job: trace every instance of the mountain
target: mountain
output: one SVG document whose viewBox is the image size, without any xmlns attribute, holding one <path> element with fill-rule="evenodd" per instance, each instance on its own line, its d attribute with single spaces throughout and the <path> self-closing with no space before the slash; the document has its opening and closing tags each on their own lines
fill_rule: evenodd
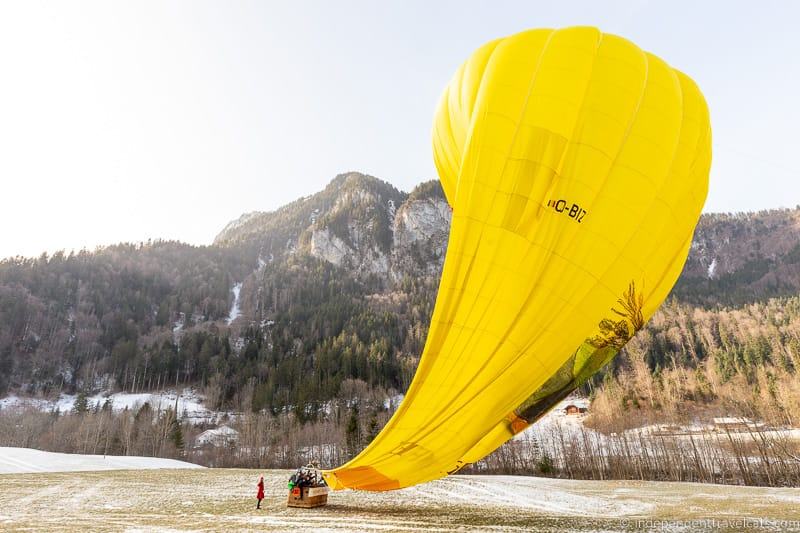
<svg viewBox="0 0 800 533">
<path fill-rule="evenodd" d="M 322 192 L 296 201 L 273 212 L 259 212 L 249 213 L 228 224 L 214 240 L 215 246 L 246 244 L 257 249 L 268 262 L 285 260 L 289 255 L 304 254 L 316 257 L 359 276 L 375 275 L 385 280 L 398 280 L 405 274 L 417 275 L 420 271 L 434 276 L 441 267 L 449 231 L 450 211 L 438 182 L 431 181 L 421 185 L 409 194 L 399 191 L 391 185 L 376 178 L 355 172 L 338 175 Z"/>
<path fill-rule="evenodd" d="M 357 275 L 375 274 L 386 282 L 396 281 L 405 274 L 437 276 L 441 267 L 449 233 L 450 211 L 437 180 L 423 183 L 409 194 L 402 193 L 387 183 L 370 176 L 352 172 L 337 176 L 323 191 L 269 213 L 249 213 L 228 224 L 213 242 L 220 247 L 244 243 L 256 247 L 272 259 L 296 253 L 314 256 Z M 737 305 L 800 293 L 800 208 L 731 214 L 705 214 L 701 216 L 687 262 L 673 295 L 682 301 L 700 305 Z"/>
<path fill-rule="evenodd" d="M 800 293 L 800 208 L 733 214 L 705 214 L 700 219 L 689 256 L 679 282 L 673 294 L 680 299 L 693 303 L 709 305 L 720 304 L 737 305 L 762 300 L 766 298 L 790 295 Z"/>
<path fill-rule="evenodd" d="M 325 417 L 326 401 L 362 386 L 388 397 L 407 388 L 423 347 L 447 245 L 451 212 L 437 181 L 424 182 L 408 194 L 374 177 L 352 171 L 335 177 L 324 190 L 270 212 L 251 212 L 228 224 L 208 247 L 161 241 L 113 246 L 90 252 L 0 261 L 0 394 L 10 391 L 42 396 L 106 389 L 136 392 L 183 384 L 201 387 L 212 408 L 294 410 L 300 421 Z M 707 361 L 721 361 L 727 375 L 780 360 L 785 368 L 793 368 L 790 333 L 795 326 L 794 299 L 800 291 L 800 209 L 741 214 L 703 214 L 685 268 L 669 302 L 637 339 L 636 350 L 646 354 L 647 365 L 653 373 L 668 366 L 697 367 Z M 730 325 L 731 316 L 747 316 L 751 323 L 746 332 Z M 623 354 L 614 370 L 629 360 Z M 776 319 L 775 309 L 787 309 Z"/>
</svg>

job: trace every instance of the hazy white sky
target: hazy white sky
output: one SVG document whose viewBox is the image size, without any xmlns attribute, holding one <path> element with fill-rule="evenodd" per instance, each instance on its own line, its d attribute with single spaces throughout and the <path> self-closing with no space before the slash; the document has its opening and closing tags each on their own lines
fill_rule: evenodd
<svg viewBox="0 0 800 533">
<path fill-rule="evenodd" d="M 707 211 L 740 211 L 800 204 L 800 167 L 797 129 L 800 125 L 800 2 L 632 2 L 484 1 L 242 2 L 136 2 L 0 1 L 0 257 L 155 238 L 169 238 L 208 244 L 225 223 L 246 211 L 268 210 L 321 189 L 337 173 L 354 169 L 378 176 L 405 190 L 435 176 L 429 140 L 432 115 L 440 92 L 461 61 L 487 40 L 529 28 L 588 24 L 627 37 L 695 78 L 711 105 L 715 155 Z"/>
</svg>

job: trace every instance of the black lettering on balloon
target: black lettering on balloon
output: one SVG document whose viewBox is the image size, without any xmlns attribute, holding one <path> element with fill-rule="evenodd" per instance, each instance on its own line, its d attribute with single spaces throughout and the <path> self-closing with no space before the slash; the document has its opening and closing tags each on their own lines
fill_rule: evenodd
<svg viewBox="0 0 800 533">
<path fill-rule="evenodd" d="M 583 219 L 588 212 L 587 210 L 582 208 L 579 204 L 573 203 L 569 205 L 566 199 L 552 199 L 547 201 L 547 207 L 552 208 L 557 213 L 563 213 L 574 220 L 578 223 L 581 223 Z"/>
</svg>

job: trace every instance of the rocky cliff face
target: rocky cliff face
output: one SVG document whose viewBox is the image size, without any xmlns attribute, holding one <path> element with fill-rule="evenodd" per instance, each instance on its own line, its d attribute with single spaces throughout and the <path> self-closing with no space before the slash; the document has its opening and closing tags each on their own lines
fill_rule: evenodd
<svg viewBox="0 0 800 533">
<path fill-rule="evenodd" d="M 392 272 L 395 278 L 405 275 L 423 274 L 430 276 L 438 275 L 441 270 L 447 246 L 451 219 L 451 210 L 440 191 L 435 189 L 428 194 L 413 194 L 397 211 L 393 226 L 394 244 L 392 252 Z"/>
<path fill-rule="evenodd" d="M 299 200 L 272 213 L 249 213 L 228 224 L 215 240 L 215 244 L 246 243 L 259 247 L 261 256 L 272 260 L 298 253 L 308 254 L 362 276 L 374 275 L 388 282 L 399 280 L 405 275 L 437 275 L 441 268 L 449 234 L 450 211 L 437 181 L 422 184 L 409 194 L 402 193 L 387 183 L 363 174 L 353 172 L 337 176 L 325 190 L 313 196 Z"/>
<path fill-rule="evenodd" d="M 396 203 L 404 200 L 406 195 L 372 178 L 356 173 L 351 173 L 346 176 L 335 200 L 329 210 L 315 218 L 311 226 L 302 232 L 308 236 L 302 241 L 308 244 L 302 249 L 314 256 L 362 275 L 374 274 L 383 277 L 389 274 L 389 257 L 392 245 L 391 231 Z"/>
</svg>

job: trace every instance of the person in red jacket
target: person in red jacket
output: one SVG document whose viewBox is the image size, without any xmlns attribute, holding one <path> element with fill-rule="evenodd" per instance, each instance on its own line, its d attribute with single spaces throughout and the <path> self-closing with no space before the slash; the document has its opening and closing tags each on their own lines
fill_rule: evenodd
<svg viewBox="0 0 800 533">
<path fill-rule="evenodd" d="M 259 479 L 257 486 L 257 509 L 260 509 L 260 506 L 261 502 L 264 498 L 264 479 L 262 474 Z"/>
</svg>

